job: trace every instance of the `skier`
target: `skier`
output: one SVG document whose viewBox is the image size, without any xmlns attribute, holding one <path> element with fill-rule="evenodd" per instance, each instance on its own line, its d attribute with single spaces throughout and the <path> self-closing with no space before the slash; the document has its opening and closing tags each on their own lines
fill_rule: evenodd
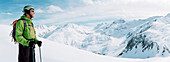
<svg viewBox="0 0 170 62">
<path fill-rule="evenodd" d="M 34 7 L 30 5 L 26 5 L 28 6 L 25 6 L 23 10 L 24 14 L 23 14 L 16 24 L 15 39 L 16 37 L 16 39 L 19 44 L 19 49 L 18 62 L 35 62 L 35 52 L 34 47 L 35 49 L 35 44 L 37 44 L 40 48 L 42 44 L 42 41 L 40 41 L 37 39 L 35 30 L 33 26 L 32 19 L 33 18 L 35 13 L 34 11 Z"/>
</svg>

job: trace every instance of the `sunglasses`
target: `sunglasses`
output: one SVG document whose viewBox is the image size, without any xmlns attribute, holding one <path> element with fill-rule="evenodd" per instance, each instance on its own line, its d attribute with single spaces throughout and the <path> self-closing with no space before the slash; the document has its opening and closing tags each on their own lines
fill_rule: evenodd
<svg viewBox="0 0 170 62">
<path fill-rule="evenodd" d="M 30 10 L 33 12 L 34 12 L 34 10 Z"/>
</svg>

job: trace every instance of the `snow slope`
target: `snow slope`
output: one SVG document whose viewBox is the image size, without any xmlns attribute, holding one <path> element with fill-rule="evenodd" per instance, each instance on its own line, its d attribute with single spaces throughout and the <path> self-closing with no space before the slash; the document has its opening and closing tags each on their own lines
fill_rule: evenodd
<svg viewBox="0 0 170 62">
<path fill-rule="evenodd" d="M 3 62 L 17 62 L 17 57 L 15 57 L 19 55 L 17 53 L 17 49 L 18 47 L 11 42 L 11 39 L 9 35 L 10 33 L 10 31 L 12 27 L 5 25 L 0 25 L 1 30 L 0 31 L 0 37 L 1 41 L 0 46 L 0 61 Z"/>
<path fill-rule="evenodd" d="M 76 48 L 61 44 L 56 42 L 41 38 L 38 38 L 43 41 L 43 46 L 41 48 L 42 52 L 42 56 L 43 62 L 168 62 L 170 61 L 170 57 L 158 57 L 146 59 L 132 59 L 124 58 L 110 57 L 96 54 L 92 53 L 82 50 Z M 10 40 L 11 38 L 9 36 L 10 30 L 11 32 L 11 27 L 6 25 L 0 25 L 0 28 L 3 28 L 3 30 L 0 30 L 0 37 L 1 41 L 0 46 L 1 53 L 0 54 L 1 62 L 17 62 L 18 50 L 18 46 L 11 42 Z M 39 58 L 38 51 L 39 53 L 37 46 L 36 47 L 36 56 L 37 62 L 39 62 Z"/>
</svg>

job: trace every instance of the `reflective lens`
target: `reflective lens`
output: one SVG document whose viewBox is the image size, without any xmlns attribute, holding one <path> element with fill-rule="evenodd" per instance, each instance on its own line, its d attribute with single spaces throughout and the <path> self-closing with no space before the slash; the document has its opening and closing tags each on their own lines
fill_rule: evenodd
<svg viewBox="0 0 170 62">
<path fill-rule="evenodd" d="M 34 12 L 34 10 L 31 11 Z"/>
</svg>

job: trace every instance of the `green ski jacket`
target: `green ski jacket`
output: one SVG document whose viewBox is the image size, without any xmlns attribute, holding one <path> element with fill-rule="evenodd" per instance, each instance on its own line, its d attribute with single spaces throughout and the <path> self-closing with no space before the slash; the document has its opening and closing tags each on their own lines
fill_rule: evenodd
<svg viewBox="0 0 170 62">
<path fill-rule="evenodd" d="M 16 24 L 16 32 L 15 37 L 18 43 L 19 43 L 25 46 L 29 46 L 29 41 L 30 43 L 29 39 L 34 39 L 36 44 L 38 40 L 39 39 L 37 39 L 35 30 L 32 24 L 32 19 L 27 18 L 24 14 L 23 17 L 22 15 L 20 19 L 24 19 L 26 23 L 25 30 L 24 29 L 24 22 L 21 20 L 19 20 Z"/>
</svg>

